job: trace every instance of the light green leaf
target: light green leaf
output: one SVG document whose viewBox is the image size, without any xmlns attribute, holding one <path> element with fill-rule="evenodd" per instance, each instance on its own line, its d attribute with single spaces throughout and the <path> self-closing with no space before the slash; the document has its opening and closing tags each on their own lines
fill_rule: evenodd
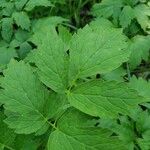
<svg viewBox="0 0 150 150">
<path fill-rule="evenodd" d="M 24 7 L 28 0 L 16 0 L 15 5 L 18 11 L 19 10 L 20 10 Z"/>
<path fill-rule="evenodd" d="M 55 92 L 64 93 L 65 89 L 67 88 L 67 84 L 68 80 L 67 77 L 68 63 L 68 59 L 66 51 L 67 51 L 67 48 L 65 44 L 62 40 L 61 37 L 59 37 L 54 27 L 48 28 L 44 27 L 40 32 L 36 32 L 32 40 L 37 46 L 38 48 L 35 57 L 35 62 L 39 70 L 38 73 L 41 81 L 46 85 L 55 91 Z"/>
<path fill-rule="evenodd" d="M 118 113 L 125 114 L 129 114 L 130 109 L 132 109 L 138 105 L 138 104 L 143 102 L 146 101 L 143 97 L 139 96 L 136 91 L 131 89 L 128 85 L 124 83 L 120 83 L 113 81 L 108 81 L 110 82 L 98 80 L 94 80 L 89 82 L 81 84 L 76 87 L 70 92 L 68 92 L 68 99 L 71 104 L 71 105 L 85 113 L 89 114 L 93 116 L 106 117 L 112 118 L 117 117 Z"/>
<path fill-rule="evenodd" d="M 103 2 L 94 4 L 93 8 L 92 9 L 92 14 L 97 17 L 100 17 L 109 18 L 109 17 L 114 15 L 116 11 L 116 10 L 121 9 L 121 8 L 123 5 L 123 0 L 114 0 L 116 1 L 108 0 L 103 0 L 101 1 Z"/>
<path fill-rule="evenodd" d="M 129 62 L 131 69 L 133 69 L 140 64 L 142 60 L 143 60 L 147 61 L 149 56 L 150 44 L 150 36 L 141 36 L 140 35 L 133 37 L 131 40 L 131 42 L 129 48 L 131 52 L 131 53 L 130 57 Z"/>
<path fill-rule="evenodd" d="M 145 80 L 141 78 L 139 78 L 137 79 L 134 75 L 130 80 L 129 84 L 131 88 L 135 89 L 139 94 L 140 95 L 146 98 L 150 99 L 150 82 Z M 141 88 L 142 86 L 142 90 Z"/>
<path fill-rule="evenodd" d="M 121 26 L 124 28 L 128 27 L 129 24 L 130 26 L 130 24 L 132 20 L 132 18 L 133 20 L 135 16 L 134 15 L 134 10 L 129 6 L 125 6 L 122 11 L 120 15 L 120 18 L 119 18 Z"/>
<path fill-rule="evenodd" d="M 2 13 L 4 16 L 11 17 L 11 16 L 15 9 L 14 4 L 15 3 L 10 2 L 5 0 L 4 4 L 2 1 L 2 6 L 3 10 L 2 8 Z"/>
<path fill-rule="evenodd" d="M 141 26 L 141 28 L 145 31 L 147 31 L 147 29 L 150 29 L 150 18 L 149 20 L 150 14 L 150 7 L 144 4 L 140 4 L 142 5 L 137 5 L 134 9 L 134 11 L 136 18 L 138 22 Z"/>
<path fill-rule="evenodd" d="M 127 38 L 122 34 L 122 29 L 118 29 L 108 26 L 109 27 L 105 26 L 102 22 L 98 27 L 92 25 L 90 26 L 88 25 L 82 29 L 79 29 L 78 33 L 73 36 L 70 47 L 70 72 L 69 76 L 71 81 L 81 77 L 86 77 L 97 74 L 98 73 L 107 73 L 117 68 L 124 62 L 128 60 L 129 54 L 130 54 L 128 50 L 126 50 L 127 43 L 126 42 Z"/>
<path fill-rule="evenodd" d="M 150 146 L 150 134 L 148 138 L 140 138 L 137 140 L 139 145 L 141 149 L 142 150 L 149 150 Z"/>
<path fill-rule="evenodd" d="M 28 0 L 17 0 L 15 1 L 15 5 L 17 9 L 18 10 L 22 10 L 25 5 L 26 4 Z"/>
<path fill-rule="evenodd" d="M 35 132 L 43 126 L 48 122 L 47 114 L 45 112 L 45 105 L 49 97 L 49 92 L 45 89 L 37 78 L 33 73 L 31 67 L 23 62 L 17 62 L 13 60 L 13 62 L 12 60 L 8 66 L 8 67 L 9 68 L 4 71 L 4 77 L 1 85 L 4 89 L 1 94 L 0 97 L 0 101 L 5 104 L 5 106 L 6 110 L 11 112 L 12 113 L 7 113 L 8 118 L 5 121 L 8 125 L 11 128 L 15 129 L 16 134 L 17 133 L 23 133 L 27 134 Z"/>
<path fill-rule="evenodd" d="M 66 3 L 66 0 L 51 0 L 51 2 L 55 4 L 55 3 L 64 4 Z"/>
<path fill-rule="evenodd" d="M 125 4 L 132 6 L 132 7 L 136 5 L 139 1 L 140 0 L 123 0 Z"/>
<path fill-rule="evenodd" d="M 67 100 L 67 96 L 63 94 L 60 94 L 53 92 L 52 91 L 49 97 L 50 100 L 47 101 L 45 105 L 45 108 L 44 113 L 47 114 L 48 118 L 55 119 L 53 120 L 57 119 L 56 120 L 61 116 L 61 112 L 62 113 L 69 107 L 71 106 L 69 105 Z"/>
<path fill-rule="evenodd" d="M 131 122 L 127 116 L 119 116 L 116 121 L 116 119 L 107 119 L 109 118 L 102 119 L 104 118 L 99 119 L 99 126 L 103 128 L 104 129 L 108 129 L 118 135 L 118 137 L 124 144 L 128 150 L 134 150 L 135 132 L 134 134 L 134 131 L 133 126 Z"/>
<path fill-rule="evenodd" d="M 13 34 L 13 22 L 12 18 L 4 18 L 0 21 L 2 21 L 2 28 L 1 32 L 3 39 L 7 41 L 8 42 L 10 42 L 11 39 Z"/>
<path fill-rule="evenodd" d="M 37 32 L 43 28 L 44 27 L 48 27 L 57 26 L 57 25 L 62 23 L 63 22 L 67 22 L 68 20 L 61 17 L 55 16 L 50 17 L 52 16 L 48 17 L 47 17 L 39 19 L 33 24 L 33 32 Z"/>
<path fill-rule="evenodd" d="M 112 133 L 107 130 L 103 129 L 102 129 L 99 127 L 95 127 L 94 124 L 88 124 L 88 121 L 92 120 L 92 117 L 90 117 L 74 109 L 69 109 L 58 122 L 57 125 L 57 129 L 50 135 L 48 143 L 48 150 L 95 150 L 115 150 L 113 149 L 125 150 L 124 145 L 118 140 L 117 136 L 111 136 Z"/>
<path fill-rule="evenodd" d="M 17 12 L 13 13 L 13 17 L 17 25 L 21 27 L 22 29 L 29 30 L 30 26 L 30 20 L 27 14 L 25 13 L 27 12 L 22 12 L 24 11 L 20 12 Z"/>
<path fill-rule="evenodd" d="M 113 23 L 106 19 L 102 18 L 96 18 L 94 21 L 90 22 L 90 26 L 94 29 L 100 30 L 99 29 L 99 27 L 102 31 L 101 27 L 102 29 L 105 25 L 105 29 L 106 28 L 110 29 L 108 28 L 114 28 L 115 27 Z"/>
<path fill-rule="evenodd" d="M 106 74 L 102 74 L 101 77 L 102 75 L 102 79 L 110 81 L 114 80 L 117 81 L 124 81 L 123 77 L 127 74 L 126 70 L 124 69 L 122 68 L 124 67 L 120 67 L 116 69 L 111 72 Z"/>
<path fill-rule="evenodd" d="M 65 43 L 69 50 L 69 48 L 70 43 L 72 36 L 72 35 L 69 31 L 68 29 L 61 25 L 58 27 L 58 29 L 59 35 L 62 39 L 64 43 Z"/>
<path fill-rule="evenodd" d="M 34 9 L 35 7 L 42 6 L 46 7 L 53 6 L 49 0 L 29 0 L 29 1 L 26 5 L 25 10 L 30 11 Z"/>
</svg>

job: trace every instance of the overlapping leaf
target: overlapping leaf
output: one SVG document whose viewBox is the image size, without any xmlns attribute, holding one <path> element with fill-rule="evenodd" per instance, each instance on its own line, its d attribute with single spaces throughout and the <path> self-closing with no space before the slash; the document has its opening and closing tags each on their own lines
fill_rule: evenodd
<svg viewBox="0 0 150 150">
<path fill-rule="evenodd" d="M 11 39 L 13 34 L 13 24 L 12 26 L 13 22 L 12 18 L 3 18 L 2 21 L 2 28 L 1 32 L 3 39 L 7 41 L 8 42 L 10 42 Z"/>
<path fill-rule="evenodd" d="M 129 52 L 126 48 L 127 44 L 127 42 L 126 44 L 127 39 L 122 33 L 122 29 L 117 29 L 109 26 L 105 26 L 103 22 L 100 26 L 92 26 L 94 25 L 88 26 L 88 25 L 81 30 L 77 31 L 79 32 L 73 36 L 70 47 L 70 78 L 76 79 L 82 77 L 86 77 L 97 74 L 98 73 L 106 73 L 111 71 L 115 69 L 120 66 L 123 62 L 127 61 L 130 53 Z M 108 21 L 102 20 L 106 23 Z"/>
<path fill-rule="evenodd" d="M 149 20 L 150 12 L 150 7 L 146 4 L 146 0 L 144 5 L 142 2 L 139 2 L 138 4 L 138 0 L 133 1 L 129 0 L 117 0 L 113 1 L 109 0 L 102 0 L 102 2 L 100 3 L 95 4 L 92 9 L 92 14 L 97 17 L 101 17 L 108 18 L 113 17 L 113 19 L 117 21 L 119 17 L 120 23 L 120 24 L 123 28 L 127 28 L 130 24 L 131 26 L 131 21 L 135 18 L 140 25 L 142 29 L 146 32 L 148 32 L 148 30 L 150 27 L 150 18 Z"/>
<path fill-rule="evenodd" d="M 35 59 L 36 59 L 35 62 L 39 70 L 38 72 L 41 80 L 44 84 L 53 89 L 54 91 L 63 93 L 67 87 L 67 77 L 68 63 L 67 52 L 66 54 L 67 49 L 65 44 L 62 40 L 58 35 L 54 28 L 47 28 L 45 27 L 42 31 L 35 33 L 35 34 L 32 40 L 38 47 L 37 54 L 36 52 Z"/>
<path fill-rule="evenodd" d="M 49 111 L 53 111 L 50 109 L 51 105 L 51 100 L 53 101 L 54 99 L 49 98 L 49 93 L 43 86 L 34 74 L 29 65 L 27 65 L 22 62 L 17 63 L 19 62 L 12 61 L 9 65 L 7 70 L 5 71 L 4 76 L 5 76 L 3 80 L 2 81 L 2 85 L 1 85 L 4 89 L 1 93 L 0 101 L 5 104 L 5 107 L 7 111 L 12 113 L 7 113 L 8 118 L 4 121 L 9 125 L 10 128 L 14 128 L 17 133 L 24 133 L 28 134 L 34 132 L 35 132 L 41 128 L 46 124 L 48 124 L 48 119 L 53 116 L 52 113 L 49 115 Z M 54 115 L 57 110 L 58 110 L 55 106 L 56 109 L 53 113 Z M 62 103 L 59 103 L 58 108 L 63 102 L 62 100 Z M 56 97 L 55 99 L 56 102 Z"/>
<path fill-rule="evenodd" d="M 0 65 L 5 65 L 9 63 L 10 59 L 16 56 L 17 56 L 15 49 L 10 47 L 11 48 L 4 47 L 0 47 Z"/>
<path fill-rule="evenodd" d="M 140 5 L 139 5 L 134 8 L 134 12 L 137 20 L 139 24 L 140 24 L 142 29 L 145 31 L 147 31 L 147 29 L 150 29 L 150 18 L 149 20 L 150 14 L 150 7 L 146 5 L 142 4 Z"/>
<path fill-rule="evenodd" d="M 14 144 L 15 139 L 16 135 L 13 131 L 14 130 L 9 129 L 5 123 L 2 121 L 5 119 L 5 115 L 1 112 L 0 113 L 0 150 L 4 150 L 6 147 L 6 149 L 10 149 L 13 150 Z"/>
<path fill-rule="evenodd" d="M 27 4 L 26 5 L 25 10 L 30 11 L 34 9 L 36 7 L 41 6 L 50 7 L 48 6 L 53 6 L 49 0 L 39 0 L 41 1 L 37 0 L 29 0 Z"/>
<path fill-rule="evenodd" d="M 120 15 L 116 13 L 120 12 L 121 10 L 121 8 L 124 4 L 123 5 L 123 0 L 114 0 L 116 1 L 108 0 L 104 0 L 100 3 L 98 3 L 93 6 L 92 12 L 94 15 L 95 16 L 100 17 L 102 16 L 106 18 L 110 17 L 115 14 L 115 13 L 118 15 Z"/>
<path fill-rule="evenodd" d="M 130 83 L 129 83 L 131 87 L 137 91 L 138 91 L 139 94 L 144 97 L 148 99 L 150 99 L 150 91 L 149 93 L 150 89 L 150 82 L 147 81 L 141 78 L 138 78 L 138 79 L 134 76 L 133 76 L 130 81 Z M 142 88 L 145 90 L 141 90 L 141 86 Z"/>
<path fill-rule="evenodd" d="M 92 118 L 74 109 L 69 109 L 58 122 L 57 125 L 58 125 L 56 130 L 51 134 L 48 143 L 48 150 L 63 150 L 61 149 L 70 150 L 70 149 L 74 150 L 78 149 L 79 150 L 102 150 L 100 149 L 107 150 L 113 150 L 117 148 L 117 149 L 124 150 L 126 149 L 122 143 L 121 143 L 117 137 L 118 136 L 111 136 L 112 133 L 107 130 L 103 129 L 102 129 L 99 127 L 95 127 L 94 124 L 88 124 Z"/>
<path fill-rule="evenodd" d="M 23 12 L 17 12 L 13 13 L 13 17 L 17 25 L 19 26 L 23 29 L 29 30 L 30 26 L 30 20 L 28 16 L 25 12 L 21 11 Z"/>
<path fill-rule="evenodd" d="M 135 17 L 133 9 L 129 6 L 125 6 L 122 11 L 120 17 L 119 16 L 121 26 L 124 28 L 128 27 L 131 23 L 132 19 L 136 18 Z"/>
<path fill-rule="evenodd" d="M 137 94 L 134 90 L 130 89 L 127 85 L 123 83 L 119 83 L 114 81 L 106 82 L 99 80 L 94 80 L 96 81 L 91 81 L 80 85 L 75 88 L 70 92 L 68 94 L 68 98 L 70 103 L 76 108 L 84 112 L 93 116 L 105 117 L 109 117 L 111 118 L 115 117 L 120 113 L 125 114 L 129 114 L 129 110 L 134 108 L 135 107 L 140 103 L 144 102 L 144 99 Z"/>
<path fill-rule="evenodd" d="M 133 69 L 140 64 L 142 60 L 143 60 L 147 61 L 149 56 L 150 44 L 150 36 L 136 36 L 132 38 L 130 44 L 129 48 L 131 52 L 131 53 L 130 57 L 129 62 L 131 69 Z"/>
</svg>

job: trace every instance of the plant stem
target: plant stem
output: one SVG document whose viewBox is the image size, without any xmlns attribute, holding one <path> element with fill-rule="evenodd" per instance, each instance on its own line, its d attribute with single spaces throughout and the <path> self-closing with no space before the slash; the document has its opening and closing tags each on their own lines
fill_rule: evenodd
<svg viewBox="0 0 150 150">
<path fill-rule="evenodd" d="M 128 80 L 130 81 L 131 77 L 131 75 L 129 65 L 127 61 L 126 65 L 127 69 Z"/>
</svg>

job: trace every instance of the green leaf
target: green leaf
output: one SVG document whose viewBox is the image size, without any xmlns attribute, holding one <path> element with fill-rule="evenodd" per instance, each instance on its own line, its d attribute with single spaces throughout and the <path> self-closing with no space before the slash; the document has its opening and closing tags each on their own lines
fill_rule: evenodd
<svg viewBox="0 0 150 150">
<path fill-rule="evenodd" d="M 5 65 L 8 64 L 11 59 L 12 58 L 16 56 L 17 56 L 16 51 L 16 50 L 10 47 L 11 48 L 4 47 L 0 47 L 0 63 L 1 65 Z"/>
<path fill-rule="evenodd" d="M 26 41 L 31 37 L 31 33 L 30 33 L 27 31 L 20 29 L 18 29 L 15 34 L 15 38 L 18 42 L 22 43 Z"/>
<path fill-rule="evenodd" d="M 150 82 L 145 80 L 141 78 L 139 78 L 137 79 L 134 75 L 130 80 L 129 84 L 131 88 L 135 89 L 139 94 L 140 95 L 146 98 L 150 99 Z M 141 89 L 142 86 L 142 91 Z"/>
<path fill-rule="evenodd" d="M 136 126 L 137 132 L 141 134 L 141 135 L 142 136 L 137 138 L 137 142 L 139 146 L 142 150 L 149 150 L 150 144 L 150 125 L 149 127 L 150 121 L 150 115 L 148 111 L 143 111 L 141 110 L 135 113 L 134 111 L 135 116 L 134 119 L 136 122 Z"/>
<path fill-rule="evenodd" d="M 14 3 L 13 2 L 9 2 L 5 0 L 4 4 L 2 1 L 2 9 L 3 7 L 2 12 L 3 16 L 11 17 L 12 14 L 15 10 Z"/>
<path fill-rule="evenodd" d="M 32 40 L 37 46 L 38 48 L 35 57 L 35 62 L 39 70 L 38 71 L 39 76 L 41 81 L 46 85 L 55 91 L 55 92 L 64 93 L 67 86 L 68 79 L 67 78 L 68 63 L 68 59 L 66 51 L 67 51 L 67 47 L 66 46 L 62 40 L 58 35 L 54 28 L 55 27 L 47 28 L 46 27 L 40 30 L 40 32 L 36 32 Z"/>
<path fill-rule="evenodd" d="M 127 71 L 122 68 L 124 67 L 120 67 L 116 69 L 109 73 L 104 74 L 100 75 L 102 76 L 102 79 L 110 81 L 114 80 L 117 81 L 124 81 L 123 78 L 127 73 L 125 72 Z"/>
<path fill-rule="evenodd" d="M 114 0 L 116 1 L 108 0 L 103 0 L 101 1 L 103 2 L 94 4 L 94 5 L 92 9 L 92 14 L 97 17 L 101 17 L 108 18 L 114 15 L 116 11 L 116 10 L 121 9 L 121 8 L 124 4 L 123 5 L 123 0 Z"/>
<path fill-rule="evenodd" d="M 45 115 L 46 113 L 48 117 L 46 118 L 50 118 L 54 120 L 57 120 L 65 110 L 69 107 L 71 106 L 68 104 L 68 103 L 66 95 L 62 94 L 54 93 L 56 92 L 51 92 L 50 96 L 49 97 L 50 100 L 47 101 L 45 105 L 46 106 L 44 111 L 45 113 Z"/>
<path fill-rule="evenodd" d="M 27 11 L 31 11 L 36 7 L 41 6 L 48 7 L 53 6 L 49 0 L 39 0 L 41 1 L 37 0 L 29 0 L 29 1 L 26 5 L 25 10 Z"/>
<path fill-rule="evenodd" d="M 19 9 L 19 11 L 23 9 L 23 8 L 27 2 L 29 0 L 17 0 L 15 1 L 15 5 L 17 9 L 18 11 Z"/>
<path fill-rule="evenodd" d="M 44 27 L 48 27 L 57 26 L 57 25 L 62 23 L 63 22 L 67 22 L 68 20 L 58 16 L 51 16 L 49 17 L 45 17 L 37 20 L 33 25 L 33 32 L 37 32 L 43 28 Z"/>
<path fill-rule="evenodd" d="M 71 105 L 85 113 L 86 113 L 93 116 L 106 117 L 112 118 L 117 117 L 118 113 L 125 114 L 129 114 L 130 109 L 132 109 L 138 105 L 140 103 L 144 102 L 144 101 L 143 97 L 139 96 L 138 96 L 137 92 L 131 89 L 128 85 L 124 83 L 120 83 L 113 81 L 108 81 L 110 82 L 98 80 L 94 80 L 89 82 L 81 84 L 76 87 L 70 92 L 68 92 L 68 99 L 71 104 Z"/>
<path fill-rule="evenodd" d="M 42 141 L 40 141 L 35 137 L 32 135 L 17 135 L 16 139 L 15 140 L 15 150 L 37 150 L 39 145 L 40 145 L 40 142 Z"/>
<path fill-rule="evenodd" d="M 3 18 L 2 21 L 2 28 L 1 32 L 3 39 L 7 41 L 8 42 L 10 42 L 11 39 L 13 34 L 13 24 L 12 26 L 13 22 L 12 18 Z"/>
<path fill-rule="evenodd" d="M 26 42 L 25 42 L 20 45 L 20 49 L 18 51 L 19 54 L 18 54 L 21 59 L 24 59 L 27 55 L 32 49 L 31 45 Z"/>
<path fill-rule="evenodd" d="M 132 7 L 136 5 L 140 0 L 123 0 L 125 4 L 132 6 Z"/>
<path fill-rule="evenodd" d="M 145 31 L 147 31 L 147 29 L 150 29 L 150 18 L 149 20 L 150 14 L 150 7 L 144 4 L 140 4 L 142 5 L 137 5 L 134 9 L 134 11 L 136 18 L 138 22 L 141 26 L 141 28 Z"/>
<path fill-rule="evenodd" d="M 121 29 L 117 29 L 109 26 L 104 25 L 108 23 L 103 23 L 98 26 L 92 25 L 90 26 L 88 25 L 82 29 L 79 29 L 78 33 L 74 35 L 71 41 L 70 50 L 70 72 L 69 76 L 71 81 L 81 77 L 86 77 L 97 74 L 98 73 L 107 73 L 117 68 L 124 62 L 128 60 L 129 54 L 130 54 L 128 50 L 126 50 L 127 44 L 126 42 L 127 38 L 122 34 L 122 30 Z"/>
<path fill-rule="evenodd" d="M 134 19 L 135 18 L 134 14 L 134 10 L 129 6 L 125 6 L 122 11 L 120 15 L 119 21 L 120 19 L 120 25 L 124 28 L 128 27 L 130 24 L 133 18 Z"/>
<path fill-rule="evenodd" d="M 149 56 L 150 44 L 150 36 L 142 36 L 138 35 L 134 37 L 131 40 L 131 42 L 129 48 L 131 52 L 131 53 L 130 57 L 129 62 L 131 69 L 133 69 L 140 64 L 142 60 L 143 60 L 147 61 Z"/>
<path fill-rule="evenodd" d="M 99 30 L 100 27 L 100 30 L 102 26 L 102 29 L 105 25 L 105 28 L 109 28 L 107 29 L 111 28 L 115 28 L 114 24 L 108 20 L 103 18 L 96 18 L 94 21 L 90 22 L 90 26 L 95 29 Z"/>
<path fill-rule="evenodd" d="M 11 112 L 12 113 L 7 113 L 8 118 L 5 121 L 8 125 L 11 128 L 15 129 L 16 134 L 17 133 L 23 133 L 27 134 L 35 132 L 43 126 L 48 123 L 47 113 L 44 113 L 45 109 L 45 105 L 49 97 L 49 92 L 45 89 L 37 78 L 33 73 L 30 66 L 29 65 L 24 63 L 25 62 L 17 62 L 13 60 L 13 62 L 12 60 L 8 66 L 8 67 L 9 68 L 4 71 L 4 76 L 5 76 L 2 81 L 2 86 L 4 89 L 1 94 L 0 99 L 1 102 L 5 104 L 5 106 L 6 110 Z"/>
<path fill-rule="evenodd" d="M 138 139 L 138 143 L 141 149 L 144 150 L 149 150 L 150 144 L 150 139 L 149 141 L 150 137 L 150 136 L 148 138 L 144 138 L 142 139 L 140 138 Z"/>
<path fill-rule="evenodd" d="M 134 148 L 134 142 L 136 139 L 135 135 L 134 130 L 133 124 L 132 124 L 127 116 L 120 116 L 119 118 L 115 119 L 111 119 L 105 118 L 105 119 L 103 118 L 99 120 L 99 126 L 104 129 L 108 129 L 112 131 L 114 133 L 118 135 L 118 137 L 124 144 L 128 150 L 133 150 Z"/>
<path fill-rule="evenodd" d="M 1 112 L 0 113 L 0 150 L 4 150 L 4 148 L 12 150 L 15 150 L 13 149 L 14 143 L 14 141 L 16 136 L 14 132 L 12 131 L 14 130 L 9 129 L 5 123 L 2 121 L 5 119 L 5 115 Z"/>
<path fill-rule="evenodd" d="M 92 117 L 86 115 L 74 109 L 69 109 L 57 123 L 57 129 L 53 132 L 51 134 L 49 138 L 48 145 L 48 150 L 71 150 L 69 149 L 76 150 L 115 150 L 113 149 L 125 150 L 124 145 L 118 140 L 117 136 L 111 136 L 112 133 L 107 130 L 103 129 L 102 129 L 99 127 L 95 127 L 94 124 L 88 124 L 89 121 L 92 120 Z"/>
<path fill-rule="evenodd" d="M 55 4 L 55 3 L 58 4 L 56 3 L 61 4 L 65 4 L 66 2 L 66 0 L 51 0 L 51 2 Z"/>
<path fill-rule="evenodd" d="M 25 13 L 27 12 L 22 12 L 24 11 L 20 12 L 17 12 L 13 13 L 13 17 L 17 25 L 21 27 L 22 29 L 29 30 L 30 26 L 30 20 L 27 14 Z"/>
<path fill-rule="evenodd" d="M 63 41 L 66 45 L 66 47 L 67 45 L 69 50 L 70 40 L 71 42 L 72 35 L 69 31 L 68 29 L 61 25 L 58 27 L 59 36 L 62 38 Z"/>
</svg>

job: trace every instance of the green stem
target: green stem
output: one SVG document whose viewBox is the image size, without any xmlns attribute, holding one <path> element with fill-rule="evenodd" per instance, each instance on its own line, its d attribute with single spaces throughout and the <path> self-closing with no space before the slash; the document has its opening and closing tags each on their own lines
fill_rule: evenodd
<svg viewBox="0 0 150 150">
<path fill-rule="evenodd" d="M 74 26 L 68 23 L 60 23 L 63 25 L 71 28 L 75 30 L 76 30 L 78 29 Z"/>
<path fill-rule="evenodd" d="M 87 0 L 83 2 L 81 6 L 82 7 L 83 7 L 90 1 L 88 0 Z"/>
<path fill-rule="evenodd" d="M 10 150 L 16 150 L 4 144 L 0 143 L 2 145 L 6 148 Z"/>
<path fill-rule="evenodd" d="M 79 2 L 77 8 L 75 6 L 74 18 L 75 16 L 76 26 L 79 27 L 80 23 L 80 10 L 82 7 L 82 0 L 79 0 Z"/>
<path fill-rule="evenodd" d="M 129 65 L 127 61 L 126 65 L 127 69 L 128 80 L 130 81 L 131 77 L 131 75 Z"/>
</svg>

